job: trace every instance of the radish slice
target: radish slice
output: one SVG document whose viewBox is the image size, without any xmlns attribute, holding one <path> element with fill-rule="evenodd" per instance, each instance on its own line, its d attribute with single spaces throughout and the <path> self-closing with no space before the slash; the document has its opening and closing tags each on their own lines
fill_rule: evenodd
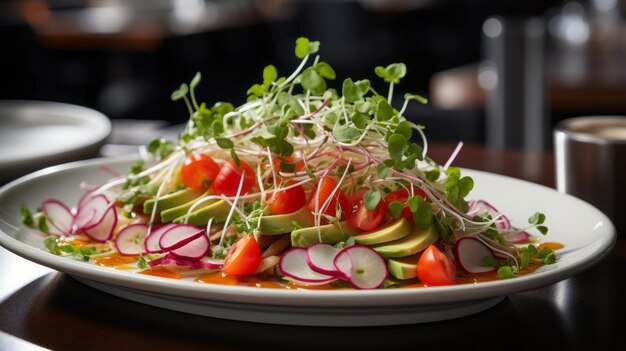
<svg viewBox="0 0 626 351">
<path fill-rule="evenodd" d="M 352 261 L 349 255 L 341 255 L 338 253 L 335 258 L 333 262 L 339 278 L 345 281 L 349 281 L 349 275 L 351 274 L 353 265 Z"/>
<path fill-rule="evenodd" d="M 117 210 L 112 202 L 106 210 L 98 222 L 82 229 L 85 234 L 95 241 L 104 242 L 110 239 L 117 224 L 118 219 L 117 214 Z"/>
<path fill-rule="evenodd" d="M 40 207 L 46 218 L 53 228 L 49 228 L 51 234 L 70 235 L 74 221 L 74 217 L 70 209 L 66 205 L 59 201 L 54 199 L 50 199 L 43 201 Z M 57 231 L 52 230 L 57 228 Z"/>
<path fill-rule="evenodd" d="M 341 251 L 332 245 L 320 243 L 308 247 L 306 251 L 306 259 L 307 263 L 312 270 L 318 273 L 334 276 L 338 274 L 337 268 L 336 268 L 333 263 L 335 256 Z"/>
<path fill-rule="evenodd" d="M 209 238 L 205 235 L 203 231 L 200 231 L 200 236 L 184 245 L 170 252 L 179 259 L 199 260 L 204 257 L 209 251 L 210 247 L 210 243 Z"/>
<path fill-rule="evenodd" d="M 203 235 L 203 230 L 199 228 L 192 225 L 177 225 L 171 228 L 170 228 L 163 233 L 160 238 L 159 241 L 160 248 L 165 251 L 169 251 L 177 249 L 184 246 L 192 241 L 193 241 Z"/>
<path fill-rule="evenodd" d="M 470 237 L 464 237 L 456 241 L 456 248 L 454 252 L 456 261 L 463 270 L 469 274 L 488 272 L 495 270 L 495 267 L 486 266 L 484 262 L 484 257 L 494 257 L 491 249 L 477 239 Z"/>
<path fill-rule="evenodd" d="M 514 234 L 508 234 L 510 235 L 505 234 L 503 235 L 505 239 L 509 242 L 513 244 L 519 244 L 528 243 L 530 238 L 530 234 L 525 231 L 521 231 L 523 232 L 518 232 Z"/>
<path fill-rule="evenodd" d="M 487 202 L 483 200 L 474 200 L 469 202 L 467 214 L 470 216 L 476 215 L 481 216 L 487 213 L 493 218 L 498 217 L 498 220 L 496 220 L 496 227 L 500 230 L 506 230 L 511 229 L 511 225 L 509 220 L 506 216 L 502 214 L 493 206 Z"/>
<path fill-rule="evenodd" d="M 294 248 L 282 254 L 279 264 L 279 268 L 283 275 L 291 279 L 304 284 L 325 284 L 336 280 L 336 278 L 332 276 L 318 273 L 311 269 L 307 262 L 307 249 L 301 248 Z"/>
<path fill-rule="evenodd" d="M 363 245 L 354 245 L 345 248 L 338 254 L 335 260 L 337 268 L 348 278 L 348 282 L 357 289 L 376 289 L 382 285 L 388 275 L 387 265 L 383 257 L 370 247 Z M 347 270 L 348 265 L 344 263 L 347 257 L 351 263 L 351 269 Z"/>
<path fill-rule="evenodd" d="M 165 225 L 154 228 L 152 230 L 144 240 L 144 248 L 147 253 L 162 253 L 163 251 L 160 246 L 159 242 L 163 234 L 168 230 L 178 225 L 170 223 Z"/>
<path fill-rule="evenodd" d="M 138 256 L 145 252 L 144 243 L 148 230 L 148 226 L 144 224 L 132 224 L 127 226 L 119 232 L 115 240 L 115 246 L 120 254 L 126 256 Z"/>
<path fill-rule="evenodd" d="M 75 230 L 78 231 L 91 227 L 100 222 L 101 222 L 107 211 L 111 206 L 107 198 L 103 195 L 96 195 L 84 201 L 81 206 L 78 207 L 75 219 Z"/>
</svg>

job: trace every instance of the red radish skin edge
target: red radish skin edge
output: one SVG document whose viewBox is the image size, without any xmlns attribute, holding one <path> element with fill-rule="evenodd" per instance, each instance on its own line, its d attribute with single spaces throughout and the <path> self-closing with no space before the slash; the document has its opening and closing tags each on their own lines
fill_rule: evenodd
<svg viewBox="0 0 626 351">
<path fill-rule="evenodd" d="M 483 257 L 488 256 L 493 258 L 493 252 L 487 246 L 477 239 L 470 237 L 465 237 L 457 240 L 454 251 L 455 260 L 463 271 L 470 274 L 482 273 L 494 271 L 497 268 L 484 266 L 478 264 L 483 262 Z"/>
<path fill-rule="evenodd" d="M 145 253 L 145 248 L 144 243 L 146 235 L 148 230 L 148 226 L 144 224 L 130 224 L 121 230 L 118 234 L 115 240 L 115 246 L 119 254 L 125 256 L 137 256 Z M 125 240 L 130 239 L 136 240 L 137 239 L 142 241 L 139 243 L 129 243 Z"/>
<path fill-rule="evenodd" d="M 383 284 L 388 275 L 387 266 L 383 257 L 369 246 L 363 245 L 352 245 L 341 250 L 339 254 L 335 258 L 335 267 L 339 261 L 343 259 L 344 255 L 348 256 L 352 264 L 349 272 L 344 271 L 339 267 L 337 267 L 339 271 L 343 273 L 347 278 L 348 276 L 347 282 L 355 288 L 358 289 L 377 289 Z M 368 255 L 371 255 L 371 258 L 378 261 L 382 270 L 383 274 L 381 274 L 379 279 L 373 279 L 373 284 L 366 286 L 358 284 L 354 278 L 353 279 L 356 270 L 357 272 L 362 262 L 358 261 L 355 262 L 356 255 L 351 255 L 351 251 L 366 251 Z"/>
<path fill-rule="evenodd" d="M 168 229 L 162 234 L 159 240 L 159 245 L 163 251 L 170 251 L 175 250 L 182 247 L 191 242 L 204 235 L 204 230 L 191 225 L 181 224 Z M 178 239 L 174 240 L 171 238 L 176 238 L 178 235 Z"/>
<path fill-rule="evenodd" d="M 162 235 L 168 230 L 178 225 L 175 224 L 170 223 L 170 224 L 163 225 L 152 229 L 144 241 L 144 248 L 147 253 L 152 253 L 154 254 L 159 253 L 163 253 L 164 251 L 160 246 L 159 242 Z"/>
<path fill-rule="evenodd" d="M 70 235 L 72 228 L 74 224 L 74 216 L 71 211 L 69 207 L 60 201 L 55 199 L 49 199 L 42 202 L 40 206 L 45 215 L 48 220 L 57 230 L 66 235 Z M 53 209 L 60 210 L 60 212 L 53 212 Z M 61 216 L 65 216 L 65 218 L 58 218 Z"/>
<path fill-rule="evenodd" d="M 100 242 L 105 242 L 111 238 L 118 221 L 117 211 L 113 203 L 105 212 L 98 222 L 88 227 L 82 228 L 82 232 L 83 232 L 93 240 Z M 105 222 L 109 216 L 110 223 L 105 223 Z"/>
<path fill-rule="evenodd" d="M 322 274 L 313 271 L 306 261 L 306 249 L 302 248 L 293 248 L 282 254 L 279 264 L 279 271 L 285 276 L 303 284 L 325 284 L 336 280 L 338 278 Z M 297 274 L 299 269 L 304 271 L 298 272 L 301 273 L 307 274 L 314 273 L 310 276 L 319 276 L 319 279 L 309 278 L 303 277 L 302 274 Z M 288 264 L 298 264 L 300 265 L 295 267 L 291 266 L 285 266 Z M 296 261 L 288 261 L 293 259 L 294 256 Z M 310 272 L 306 272 L 307 268 Z"/>
<path fill-rule="evenodd" d="M 306 259 L 307 263 L 312 270 L 319 273 L 331 276 L 338 276 L 340 273 L 334 265 L 334 259 L 340 251 L 331 245 L 322 243 L 318 243 L 308 247 L 306 250 Z M 329 257 L 327 262 L 319 261 L 325 259 L 325 257 L 323 258 L 313 251 L 322 249 L 325 250 L 331 250 L 329 249 L 335 250 L 335 254 L 331 257 Z M 327 263 L 323 266 L 332 267 L 329 269 L 322 267 L 322 263 Z"/>
<path fill-rule="evenodd" d="M 168 253 L 163 256 L 154 260 L 148 262 L 148 266 L 152 267 L 160 265 L 166 265 L 173 264 L 177 266 L 188 267 L 194 269 L 198 269 L 217 270 L 222 268 L 224 262 L 212 262 L 200 260 L 193 260 L 181 259 L 170 253 Z"/>
<path fill-rule="evenodd" d="M 210 246 L 210 242 L 208 237 L 204 235 L 204 231 L 200 231 L 200 236 L 193 240 L 189 242 L 183 246 L 171 251 L 171 254 L 180 259 L 199 260 L 205 256 L 209 252 Z"/>
</svg>

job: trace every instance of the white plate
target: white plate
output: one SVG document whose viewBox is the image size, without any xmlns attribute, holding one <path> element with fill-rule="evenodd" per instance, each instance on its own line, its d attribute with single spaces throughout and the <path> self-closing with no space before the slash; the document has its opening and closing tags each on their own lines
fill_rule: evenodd
<svg viewBox="0 0 626 351">
<path fill-rule="evenodd" d="M 61 103 L 37 101 L 8 101 L 0 101 L 0 169 L 4 170 L 0 176 L 0 180 L 7 180 L 32 171 L 56 164 L 97 156 L 100 147 L 111 131 L 111 123 L 104 115 L 94 110 L 79 106 Z"/>
<path fill-rule="evenodd" d="M 114 159 L 110 158 L 76 162 L 43 170 L 17 180 L 0 189 L 0 244 L 9 250 L 32 261 L 72 275 L 87 284 L 103 291 L 132 300 L 169 309 L 227 319 L 269 323 L 299 325 L 345 326 L 386 325 L 414 323 L 450 319 L 482 311 L 501 301 L 506 295 L 548 285 L 567 278 L 595 264 L 609 253 L 617 236 L 612 224 L 606 216 L 587 203 L 549 188 L 508 177 L 471 170 L 463 170 L 464 174 L 473 176 L 476 186 L 470 197 L 487 199 L 502 211 L 510 215 L 514 225 L 524 226 L 529 216 L 536 211 L 546 212 L 550 232 L 546 240 L 563 243 L 566 247 L 558 252 L 558 263 L 546 266 L 531 274 L 513 279 L 465 285 L 416 289 L 391 289 L 368 291 L 347 290 L 333 291 L 300 291 L 206 284 L 141 275 L 126 271 L 115 270 L 52 255 L 42 249 L 42 236 L 20 229 L 19 207 L 23 202 L 34 209 L 45 198 L 57 198 L 70 204 L 75 203 L 82 192 L 79 188 L 79 182 L 102 183 L 110 176 L 100 168 L 104 165 L 125 173 L 132 162 L 130 158 Z"/>
</svg>

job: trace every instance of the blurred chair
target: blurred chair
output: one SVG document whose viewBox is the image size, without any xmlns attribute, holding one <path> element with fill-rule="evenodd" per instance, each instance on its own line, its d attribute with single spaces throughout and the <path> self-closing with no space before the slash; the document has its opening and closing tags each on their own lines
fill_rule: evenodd
<svg viewBox="0 0 626 351">
<path fill-rule="evenodd" d="M 512 147 L 539 150 L 547 148 L 550 142 L 550 124 L 546 96 L 545 51 L 545 39 L 546 27 L 543 20 L 539 18 L 520 19 L 516 18 L 490 17 L 483 23 L 483 40 L 484 60 L 480 66 L 478 74 L 478 83 L 486 91 L 485 122 L 485 136 L 487 145 L 495 147 Z"/>
</svg>

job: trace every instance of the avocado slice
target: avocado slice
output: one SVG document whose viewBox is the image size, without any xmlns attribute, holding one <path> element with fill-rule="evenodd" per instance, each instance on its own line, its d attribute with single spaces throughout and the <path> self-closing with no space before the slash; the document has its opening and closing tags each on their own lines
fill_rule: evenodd
<svg viewBox="0 0 626 351">
<path fill-rule="evenodd" d="M 218 200 L 207 205 L 199 209 L 194 210 L 188 217 L 186 223 L 185 220 L 187 215 L 186 213 L 172 221 L 179 224 L 184 223 L 200 226 L 206 226 L 210 218 L 213 218 L 214 222 L 217 223 L 224 222 L 232 206 L 224 200 Z"/>
<path fill-rule="evenodd" d="M 416 275 L 417 263 L 420 255 L 414 254 L 406 257 L 390 258 L 388 260 L 388 270 L 390 275 L 397 279 L 404 280 L 415 278 L 417 274 Z"/>
<path fill-rule="evenodd" d="M 157 203 L 156 207 L 156 211 L 159 212 L 182 205 L 199 197 L 205 192 L 203 189 L 196 189 L 186 188 L 165 195 L 159 198 L 158 201 L 154 198 L 147 200 L 143 203 L 143 212 L 147 214 L 152 213 L 154 207 L 154 203 Z"/>
<path fill-rule="evenodd" d="M 197 202 L 205 196 L 208 195 L 208 191 L 203 194 L 187 202 L 177 206 L 165 209 L 160 213 L 162 223 L 168 223 L 179 217 L 186 215 L 191 207 Z M 218 199 L 212 199 L 203 202 L 194 208 L 194 211 L 196 211 L 212 204 L 218 201 Z"/>
<path fill-rule="evenodd" d="M 319 232 L 316 226 L 298 229 L 292 231 L 291 236 L 292 246 L 297 247 L 306 247 L 320 242 L 320 235 L 322 243 L 335 244 L 345 240 L 354 235 L 360 233 L 360 229 L 355 229 L 348 225 L 346 221 L 342 221 L 342 222 L 319 226 Z"/>
<path fill-rule="evenodd" d="M 353 237 L 356 243 L 366 245 L 371 245 L 384 243 L 400 239 L 408 235 L 412 232 L 412 227 L 410 222 L 403 217 L 374 230 L 356 235 Z"/>
<path fill-rule="evenodd" d="M 288 214 L 276 215 L 262 216 L 259 228 L 260 232 L 264 235 L 274 235 L 288 233 L 292 232 L 295 229 L 294 222 L 296 222 L 299 228 L 314 227 L 314 218 L 307 206 L 303 206 L 300 210 Z"/>
<path fill-rule="evenodd" d="M 405 237 L 394 241 L 378 245 L 374 245 L 372 248 L 386 258 L 393 257 L 402 257 L 411 255 L 419 252 L 425 249 L 432 244 L 438 239 L 438 234 L 433 225 L 431 225 L 428 229 L 422 230 L 415 226 L 413 228 L 412 233 Z"/>
</svg>

